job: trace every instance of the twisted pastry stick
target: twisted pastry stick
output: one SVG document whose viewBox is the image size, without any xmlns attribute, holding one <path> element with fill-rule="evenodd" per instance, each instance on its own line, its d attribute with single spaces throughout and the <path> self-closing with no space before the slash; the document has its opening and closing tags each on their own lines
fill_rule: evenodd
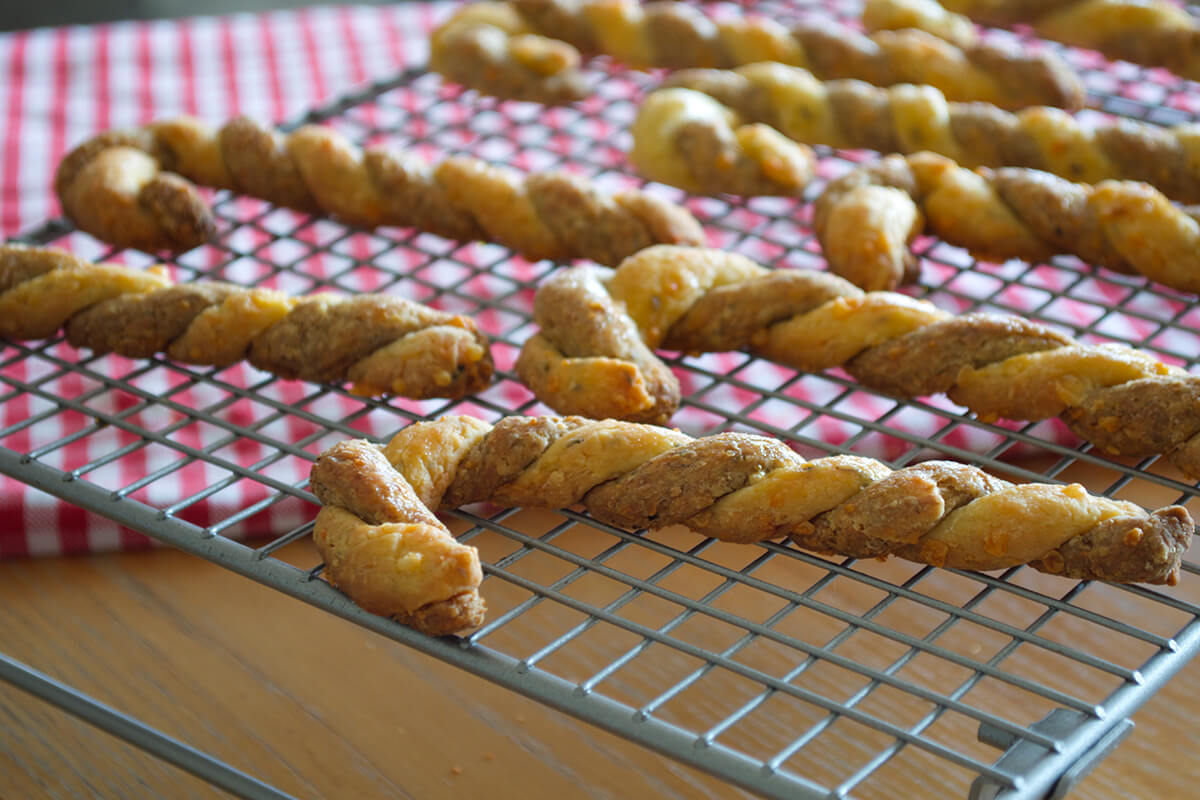
<svg viewBox="0 0 1200 800">
<path fill-rule="evenodd" d="M 1161 0 L 1023 0 L 942 0 L 941 4 L 932 0 L 868 0 L 863 17 L 865 28 L 874 31 L 901 28 L 916 28 L 941 36 L 964 47 L 975 41 L 972 19 L 985 25 L 1006 26 L 1029 23 L 1038 35 L 1070 45 L 1096 50 L 1108 57 L 1145 65 L 1166 67 L 1181 76 L 1193 80 L 1200 80 L 1200 27 L 1189 13 L 1175 4 Z"/>
<path fill-rule="evenodd" d="M 364 440 L 341 442 L 322 454 L 312 469 L 311 487 L 323 504 L 313 532 L 331 582 L 367 609 L 441 635 L 481 623 L 478 564 L 474 550 L 457 543 L 429 511 L 485 501 L 504 506 L 557 508 L 581 502 L 598 521 L 626 528 L 659 528 L 681 524 L 704 536 L 742 544 L 787 537 L 805 549 L 860 558 L 898 557 L 943 567 L 992 571 L 1022 564 L 1066 578 L 1174 585 L 1194 527 L 1187 511 L 1178 505 L 1148 513 L 1134 504 L 1089 495 L 1081 485 L 1011 484 L 970 466 L 936 460 L 896 471 L 875 460 L 851 455 L 805 460 L 779 441 L 744 433 L 726 433 L 695 439 L 670 429 L 613 420 L 596 421 L 575 417 L 507 417 L 492 425 L 471 417 L 451 417 L 405 427 L 382 449 Z"/>
<path fill-rule="evenodd" d="M 411 153 L 374 147 L 361 150 L 329 128 L 308 125 L 285 135 L 240 116 L 216 130 L 193 118 L 181 117 L 129 132 L 108 132 L 79 145 L 61 162 L 56 175 L 56 189 L 65 213 L 82 229 L 115 245 L 150 250 L 183 250 L 209 239 L 214 226 L 211 213 L 190 182 L 233 190 L 308 213 L 330 213 L 350 224 L 369 228 L 386 225 L 413 227 L 457 240 L 492 239 L 533 259 L 588 258 L 608 265 L 653 243 L 702 243 L 704 235 L 697 221 L 683 208 L 638 190 L 605 196 L 587 179 L 562 172 L 539 172 L 523 176 L 466 156 L 448 158 L 431 165 Z"/>
<path fill-rule="evenodd" d="M 0 339 L 23 340 L 47 338 L 65 327 L 68 343 L 100 353 L 113 352 L 136 359 L 164 352 L 175 361 L 222 368 L 245 358 L 254 367 L 286 378 L 322 382 L 352 382 L 352 392 L 365 396 L 393 394 L 414 398 L 458 397 L 486 387 L 494 370 L 487 340 L 471 320 L 395 297 L 369 293 L 341 299 L 324 293 L 296 299 L 271 289 L 245 288 L 222 282 L 171 283 L 159 269 L 137 270 L 110 263 L 95 264 L 59 250 L 8 245 L 0 246 Z"/>
<path fill-rule="evenodd" d="M 976 43 L 979 39 L 974 22 L 965 16 L 951 12 L 936 0 L 865 0 L 861 18 L 864 29 L 871 32 L 910 29 L 921 30 L 961 47 L 967 47 Z"/>
<path fill-rule="evenodd" d="M 905 85 L 882 89 L 856 81 L 821 82 L 802 69 L 776 64 L 754 64 L 731 71 L 684 70 L 668 78 L 666 91 L 696 90 L 734 110 L 745 121 L 766 123 L 798 142 L 890 152 L 913 153 L 928 149 L 968 166 L 1019 166 L 1042 170 L 1073 180 L 1094 184 L 1107 179 L 1128 179 L 1150 183 L 1171 198 L 1186 203 L 1200 202 L 1200 124 L 1190 123 L 1167 128 L 1124 119 L 1086 127 L 1058 108 L 1030 107 L 1015 114 L 981 103 L 950 103 L 933 87 Z M 635 140 L 635 153 L 650 146 Z M 641 130 L 642 136 L 655 136 L 653 131 Z"/>
<path fill-rule="evenodd" d="M 580 53 L 568 43 L 534 33 L 511 4 L 500 2 L 473 2 L 460 8 L 431 34 L 430 69 L 452 81 L 496 97 L 555 105 L 580 100 L 588 94 L 587 84 L 578 68 L 581 61 Z"/>
<path fill-rule="evenodd" d="M 666 92 L 652 93 L 640 109 L 632 130 L 635 144 L 631 156 L 643 177 L 679 187 L 696 194 L 716 194 L 800 196 L 815 174 L 816 160 L 811 148 L 792 141 L 765 124 L 744 124 L 736 113 L 707 96 L 696 92 Z"/>
<path fill-rule="evenodd" d="M 939 155 L 920 153 L 906 157 L 892 155 L 846 174 L 830 184 L 816 203 L 815 228 L 831 270 L 866 290 L 891 289 L 913 271 L 915 260 L 906 244 L 922 232 L 924 220 L 942 240 L 965 247 L 979 258 L 1002 260 L 1015 257 L 1038 263 L 1060 253 L 1074 254 L 1087 262 L 1123 272 L 1137 272 L 1166 285 L 1188 292 L 1200 292 L 1200 210 L 1180 210 L 1152 187 L 1138 182 L 1106 181 L 1096 185 L 1073 183 L 1040 171 L 1021 168 L 970 171 Z"/>
<path fill-rule="evenodd" d="M 1075 433 L 1107 453 L 1139 457 L 1163 453 L 1190 478 L 1200 477 L 1200 379 L 1126 346 L 1089 346 L 1021 317 L 983 314 L 950 315 L 927 302 L 888 292 L 865 292 L 829 273 L 794 270 L 770 271 L 741 256 L 712 249 L 657 246 L 627 259 L 617 270 L 580 266 L 554 274 L 535 297 L 535 320 L 542 330 L 527 341 L 516 363 L 517 373 L 541 401 L 557 411 L 665 423 L 677 409 L 678 387 L 668 369 L 648 351 L 655 348 L 693 353 L 741 350 L 808 372 L 842 366 L 865 387 L 898 397 L 917 397 L 943 393 L 984 419 L 1038 420 L 1060 416 Z M 636 328 L 647 352 L 638 352 L 631 333 L 615 335 L 596 326 Z M 610 295 L 605 308 L 597 308 L 602 294 Z"/>
<path fill-rule="evenodd" d="M 885 31 L 866 36 L 850 28 L 827 23 L 804 23 L 788 28 L 767 17 L 715 21 L 688 4 L 671 2 L 638 3 L 634 0 L 512 0 L 508 2 L 476 2 L 461 8 L 432 35 L 431 67 L 457 83 L 500 97 L 554 103 L 580 99 L 587 91 L 579 72 L 580 53 L 611 55 L 633 67 L 729 67 L 770 60 L 808 68 L 825 79 L 853 78 L 884 86 L 902 83 L 930 83 L 957 100 L 981 100 L 1012 108 L 1041 104 L 1080 108 L 1085 94 L 1079 78 L 1060 60 L 1047 54 L 1028 54 L 993 44 L 974 42 L 962 48 L 919 30 Z"/>
<path fill-rule="evenodd" d="M 390 617 L 430 635 L 449 635 L 483 623 L 487 607 L 477 591 L 483 576 L 475 548 L 458 543 L 407 480 L 396 480 L 394 470 L 378 448 L 360 439 L 337 444 L 320 455 L 311 472 L 310 488 L 324 504 L 315 521 L 313 537 L 325 563 L 325 573 L 331 582 L 369 612 Z M 430 435 L 431 459 L 440 457 L 456 432 L 447 431 L 445 436 Z"/>
</svg>

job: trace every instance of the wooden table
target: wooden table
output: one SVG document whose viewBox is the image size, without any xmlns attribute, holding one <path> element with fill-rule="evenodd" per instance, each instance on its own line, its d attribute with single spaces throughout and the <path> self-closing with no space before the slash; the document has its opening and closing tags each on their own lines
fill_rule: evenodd
<svg viewBox="0 0 1200 800">
<path fill-rule="evenodd" d="M 289 792 L 304 798 L 619 797 L 739 797 L 745 794 L 720 782 L 193 557 L 167 550 L 148 553 L 0 564 L 0 650 Z M 0 797 L 191 798 L 221 796 L 206 784 L 7 686 L 0 686 Z M 1200 691 L 1200 664 L 1192 663 L 1136 716 L 1137 730 L 1073 793 L 1072 798 L 1185 797 L 1194 794 L 1198 737 L 1194 716 Z M 894 784 L 892 797 L 936 797 L 936 775 L 921 774 Z M 301 541 L 287 555 L 311 560 L 310 544 Z"/>
</svg>

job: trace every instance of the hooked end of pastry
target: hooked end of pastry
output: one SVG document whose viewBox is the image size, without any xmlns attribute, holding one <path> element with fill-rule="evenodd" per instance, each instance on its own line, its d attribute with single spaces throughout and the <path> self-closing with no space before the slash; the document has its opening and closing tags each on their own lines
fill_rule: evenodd
<svg viewBox="0 0 1200 800">
<path fill-rule="evenodd" d="M 481 626 L 486 617 L 486 603 L 477 590 L 472 590 L 458 594 L 446 600 L 428 604 L 411 613 L 395 615 L 395 620 L 430 636 L 446 636 L 455 634 Z"/>
</svg>

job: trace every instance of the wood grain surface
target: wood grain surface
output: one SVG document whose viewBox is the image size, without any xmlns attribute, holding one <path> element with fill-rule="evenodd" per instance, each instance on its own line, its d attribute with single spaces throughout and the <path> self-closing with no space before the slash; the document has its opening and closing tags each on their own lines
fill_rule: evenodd
<svg viewBox="0 0 1200 800">
<path fill-rule="evenodd" d="M 0 650 L 298 797 L 317 798 L 743 797 L 737 789 L 188 555 L 166 550 L 148 553 L 0 564 Z M 0 798 L 202 798 L 222 793 L 10 687 L 0 685 Z M 1135 733 L 1073 793 L 1072 798 L 1187 797 L 1195 792 L 1200 665 L 1193 663 L 1139 712 Z M 963 797 L 969 778 L 936 757 L 910 749 L 884 764 L 854 795 L 864 797 Z M 820 780 L 838 780 L 888 743 L 882 734 L 839 720 L 788 765 Z M 742 705 L 752 691 L 719 674 L 663 709 L 663 717 L 686 724 L 702 724 Z M 776 703 L 749 718 L 728 743 L 746 748 L 792 737 L 822 717 L 801 703 Z M 1003 666 L 1083 694 L 1112 685 L 1112 677 L 1087 669 L 1064 669 L 1035 648 L 1020 648 Z M 635 703 L 652 687 L 693 667 L 659 646 L 660 657 L 640 659 L 624 678 L 605 687 L 616 697 Z M 552 667 L 562 674 L 586 673 L 621 649 L 609 637 L 581 638 Z M 1047 709 L 1009 686 L 982 686 L 968 694 L 984 708 L 996 707 L 1036 721 Z M 886 686 L 863 701 L 862 709 L 895 722 L 915 723 L 927 709 Z M 920 655 L 900 672 L 906 680 L 945 691 L 967 672 Z M 945 714 L 928 733 L 990 761 L 999 753 L 974 742 L 975 723 Z M 938 644 L 981 658 L 1008 639 L 959 623 Z M 843 671 L 818 663 L 804 674 L 803 686 L 842 700 L 860 683 Z M 867 663 L 889 664 L 903 649 L 856 633 L 837 651 Z M 833 584 L 821 598 L 860 613 L 879 599 L 860 586 Z M 746 656 L 746 662 L 767 671 L 795 664 L 796 654 L 767 647 Z M 676 635 L 705 646 L 720 646 L 731 636 L 717 625 L 699 624 Z M 1078 604 L 1117 614 L 1129 597 L 1098 591 Z M 1086 648 L 1087 626 L 1069 620 L 1062 630 L 1042 632 Z M 937 623 L 936 618 L 882 618 L 883 623 L 918 633 Z M 922 589 L 953 600 L 955 581 L 937 574 Z M 309 542 L 290 546 L 284 556 L 303 564 L 314 560 Z M 501 631 L 518 642 L 539 632 L 518 627 Z M 528 574 L 552 579 L 551 568 L 529 561 Z M 989 615 L 1021 615 L 1018 602 L 1012 609 L 978 608 Z M 1145 657 L 1145 653 L 1105 653 L 1117 663 Z M 751 616 L 744 600 L 725 596 L 725 605 Z M 530 624 L 558 626 L 551 616 L 526 615 Z M 992 595 L 984 603 L 1016 602 Z"/>
</svg>

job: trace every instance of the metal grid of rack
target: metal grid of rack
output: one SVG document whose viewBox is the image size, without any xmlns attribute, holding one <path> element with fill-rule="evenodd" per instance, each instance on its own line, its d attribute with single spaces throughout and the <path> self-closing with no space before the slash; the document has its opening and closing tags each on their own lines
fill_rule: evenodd
<svg viewBox="0 0 1200 800">
<path fill-rule="evenodd" d="M 1200 648 L 1200 569 L 1188 562 L 1180 586 L 1165 590 L 1068 582 L 1021 568 L 990 574 L 812 556 L 787 544 L 729 545 L 678 531 L 630 532 L 596 523 L 578 511 L 540 512 L 471 507 L 449 516 L 455 534 L 481 549 L 490 619 L 463 640 L 428 638 L 360 610 L 321 580 L 318 560 L 298 565 L 277 558 L 280 548 L 308 535 L 316 507 L 303 478 L 316 453 L 346 436 L 384 436 L 413 420 L 464 412 L 487 418 L 544 411 L 510 373 L 512 360 L 528 334 L 533 290 L 554 265 L 527 262 L 492 244 L 450 242 L 408 230 L 360 231 L 238 197 L 217 195 L 220 238 L 172 263 L 177 280 L 217 277 L 299 291 L 386 291 L 475 316 L 493 340 L 500 376 L 485 393 L 458 401 L 366 400 L 333 387 L 283 382 L 244 366 L 201 370 L 157 358 L 139 361 L 76 352 L 59 339 L 33 344 L 4 343 L 0 356 L 0 403 L 22 398 L 28 416 L 0 429 L 0 471 L 767 797 L 887 796 L 889 776 L 931 774 L 939 794 L 1038 798 L 1063 789 L 1128 730 L 1127 717 Z M 1195 490 L 1155 462 L 1117 463 L 1081 447 L 1058 424 L 988 425 L 937 398 L 900 402 L 864 391 L 842 373 L 803 374 L 742 355 L 671 356 L 687 397 L 675 423 L 693 435 L 740 429 L 783 438 L 807 456 L 856 452 L 900 467 L 931 455 L 964 460 L 1017 480 L 1085 480 L 1093 491 L 1120 498 L 1138 492 L 1200 512 Z M 429 75 L 406 72 L 310 113 L 304 121 L 329 122 L 359 141 L 385 141 L 431 154 L 467 152 L 528 169 L 562 166 L 592 175 L 605 187 L 629 186 L 622 154 L 638 99 L 655 77 L 612 72 L 600 62 L 595 96 L 571 108 L 550 109 L 465 95 Z M 1085 341 L 1127 340 L 1193 370 L 1198 313 L 1189 297 L 1064 258 L 1042 265 L 976 263 L 961 251 L 931 239 L 922 241 L 923 276 L 912 292 L 957 312 L 982 309 L 1021 314 L 1058 327 Z M 807 204 L 778 199 L 686 198 L 665 186 L 649 189 L 687 203 L 709 229 L 712 242 L 776 268 L 822 268 Z M 1188 119 L 1186 86 L 1122 65 L 1086 78 L 1100 109 L 1163 123 Z M 61 223 L 49 223 L 25 239 L 146 264 L 142 254 L 107 252 Z M 261 790 L 201 758 L 187 767 L 250 796 Z M 825 179 L 873 156 L 819 149 Z M 149 733 L 133 731 L 129 737 L 171 758 Z M 759 8 L 786 20 L 791 4 L 763 2 Z"/>
</svg>

